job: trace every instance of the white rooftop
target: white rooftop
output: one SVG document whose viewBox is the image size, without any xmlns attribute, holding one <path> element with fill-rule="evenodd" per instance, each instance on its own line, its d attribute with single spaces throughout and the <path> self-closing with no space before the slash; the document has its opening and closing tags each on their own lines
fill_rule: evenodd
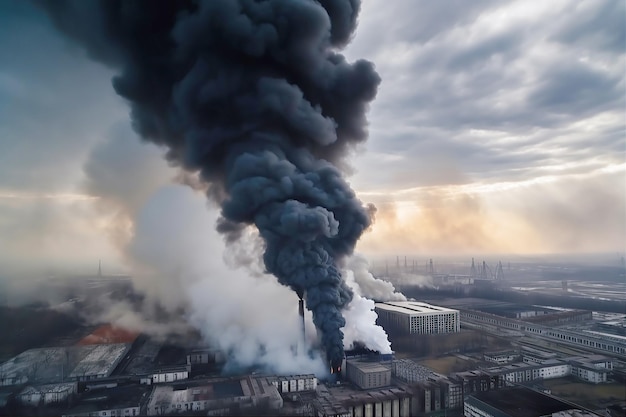
<svg viewBox="0 0 626 417">
<path fill-rule="evenodd" d="M 446 313 L 451 313 L 458 312 L 458 310 L 437 306 L 421 302 L 411 301 L 398 301 L 396 302 L 375 303 L 375 308 L 377 309 L 391 311 L 412 316 Z"/>
<path fill-rule="evenodd" d="M 94 345 L 91 351 L 78 363 L 69 376 L 71 377 L 104 376 L 109 376 L 131 345 L 127 344 L 103 344 L 101 345 Z"/>
</svg>

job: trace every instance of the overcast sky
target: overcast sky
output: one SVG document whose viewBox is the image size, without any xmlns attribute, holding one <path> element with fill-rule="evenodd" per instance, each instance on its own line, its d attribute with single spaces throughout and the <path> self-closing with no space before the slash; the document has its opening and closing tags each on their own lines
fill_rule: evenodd
<svg viewBox="0 0 626 417">
<path fill-rule="evenodd" d="M 373 202 L 378 207 L 377 222 L 358 247 L 368 254 L 433 254 L 623 252 L 626 245 L 626 57 L 625 3 L 621 1 L 466 1 L 364 0 L 356 36 L 345 52 L 349 59 L 365 58 L 374 62 L 383 80 L 369 114 L 370 140 L 353 155 L 349 180 L 364 202 Z M 0 260 L 5 272 L 23 267 L 94 269 L 98 258 L 123 269 L 117 241 L 131 230 L 127 221 L 160 186 L 165 186 L 181 176 L 162 161 L 158 149 L 140 143 L 130 127 L 127 107 L 110 86 L 113 71 L 89 60 L 81 49 L 58 35 L 42 13 L 25 2 L 0 0 Z"/>
</svg>

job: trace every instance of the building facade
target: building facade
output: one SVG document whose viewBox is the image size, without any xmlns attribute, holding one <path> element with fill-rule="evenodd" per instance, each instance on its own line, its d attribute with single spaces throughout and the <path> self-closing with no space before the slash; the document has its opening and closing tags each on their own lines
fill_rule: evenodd
<svg viewBox="0 0 626 417">
<path fill-rule="evenodd" d="M 346 375 L 348 379 L 362 389 L 369 389 L 389 386 L 391 382 L 391 368 L 383 365 L 379 362 L 375 362 L 356 360 L 348 360 L 346 366 Z"/>
<path fill-rule="evenodd" d="M 388 331 L 393 331 L 406 334 L 440 334 L 451 333 L 460 331 L 460 324 L 459 311 L 447 308 L 431 305 L 426 303 L 411 301 L 405 301 L 401 302 L 396 302 L 376 303 L 375 308 L 378 318 L 378 324 Z"/>
</svg>

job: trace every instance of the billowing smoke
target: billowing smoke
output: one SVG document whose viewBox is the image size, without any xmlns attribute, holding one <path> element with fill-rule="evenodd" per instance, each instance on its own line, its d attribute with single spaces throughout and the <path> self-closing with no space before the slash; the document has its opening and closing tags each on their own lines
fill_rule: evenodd
<svg viewBox="0 0 626 417">
<path fill-rule="evenodd" d="M 370 224 L 370 213 L 355 196 L 338 168 L 351 145 L 366 139 L 365 113 L 381 79 L 368 61 L 347 62 L 337 50 L 346 45 L 355 28 L 360 4 L 358 0 L 276 0 L 272 1 L 230 0 L 164 2 L 149 9 L 144 2 L 106 0 L 95 2 L 53 0 L 41 2 L 59 29 L 85 46 L 90 56 L 120 71 L 112 81 L 116 92 L 129 101 L 134 128 L 144 139 L 166 147 L 169 162 L 199 175 L 210 186 L 208 194 L 222 205 L 218 228 L 230 242 L 236 239 L 246 225 L 256 225 L 265 244 L 264 261 L 267 271 L 305 298 L 329 359 L 334 362 L 343 357 L 342 311 L 353 297 L 336 264 L 352 252 L 357 240 Z"/>
<path fill-rule="evenodd" d="M 366 258 L 358 254 L 354 254 L 348 261 L 346 273 L 346 279 L 349 285 L 358 295 L 381 302 L 390 301 L 406 301 L 406 297 L 402 293 L 396 292 L 394 285 L 390 282 L 375 277 L 369 270 L 369 264 Z"/>
</svg>

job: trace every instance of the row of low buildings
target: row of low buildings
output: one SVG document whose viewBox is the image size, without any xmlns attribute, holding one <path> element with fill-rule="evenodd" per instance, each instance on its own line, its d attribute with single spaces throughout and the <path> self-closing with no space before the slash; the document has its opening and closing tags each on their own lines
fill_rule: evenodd
<svg viewBox="0 0 626 417">
<path fill-rule="evenodd" d="M 61 415 L 69 417 L 87 416 L 100 417 L 120 417 L 144 415 L 152 416 L 177 414 L 186 415 L 196 413 L 207 415 L 229 415 L 259 409 L 279 411 L 283 406 L 283 396 L 305 393 L 314 393 L 319 384 L 315 375 L 295 375 L 293 376 L 253 376 L 188 380 L 151 385 L 124 382 L 113 386 L 103 384 L 83 392 L 77 392 L 79 382 L 49 384 L 34 386 L 28 386 L 15 395 L 15 403 L 21 407 L 37 407 L 44 406 L 55 415 Z"/>
<path fill-rule="evenodd" d="M 555 328 L 515 319 L 502 317 L 494 314 L 473 310 L 460 310 L 460 317 L 464 323 L 477 328 L 483 328 L 490 331 L 497 329 L 516 332 L 521 335 L 525 335 L 553 340 L 568 345 L 576 346 L 603 352 L 607 354 L 626 355 L 626 338 L 622 338 L 613 336 L 611 337 L 595 332 L 580 332 L 564 329 Z"/>
</svg>

